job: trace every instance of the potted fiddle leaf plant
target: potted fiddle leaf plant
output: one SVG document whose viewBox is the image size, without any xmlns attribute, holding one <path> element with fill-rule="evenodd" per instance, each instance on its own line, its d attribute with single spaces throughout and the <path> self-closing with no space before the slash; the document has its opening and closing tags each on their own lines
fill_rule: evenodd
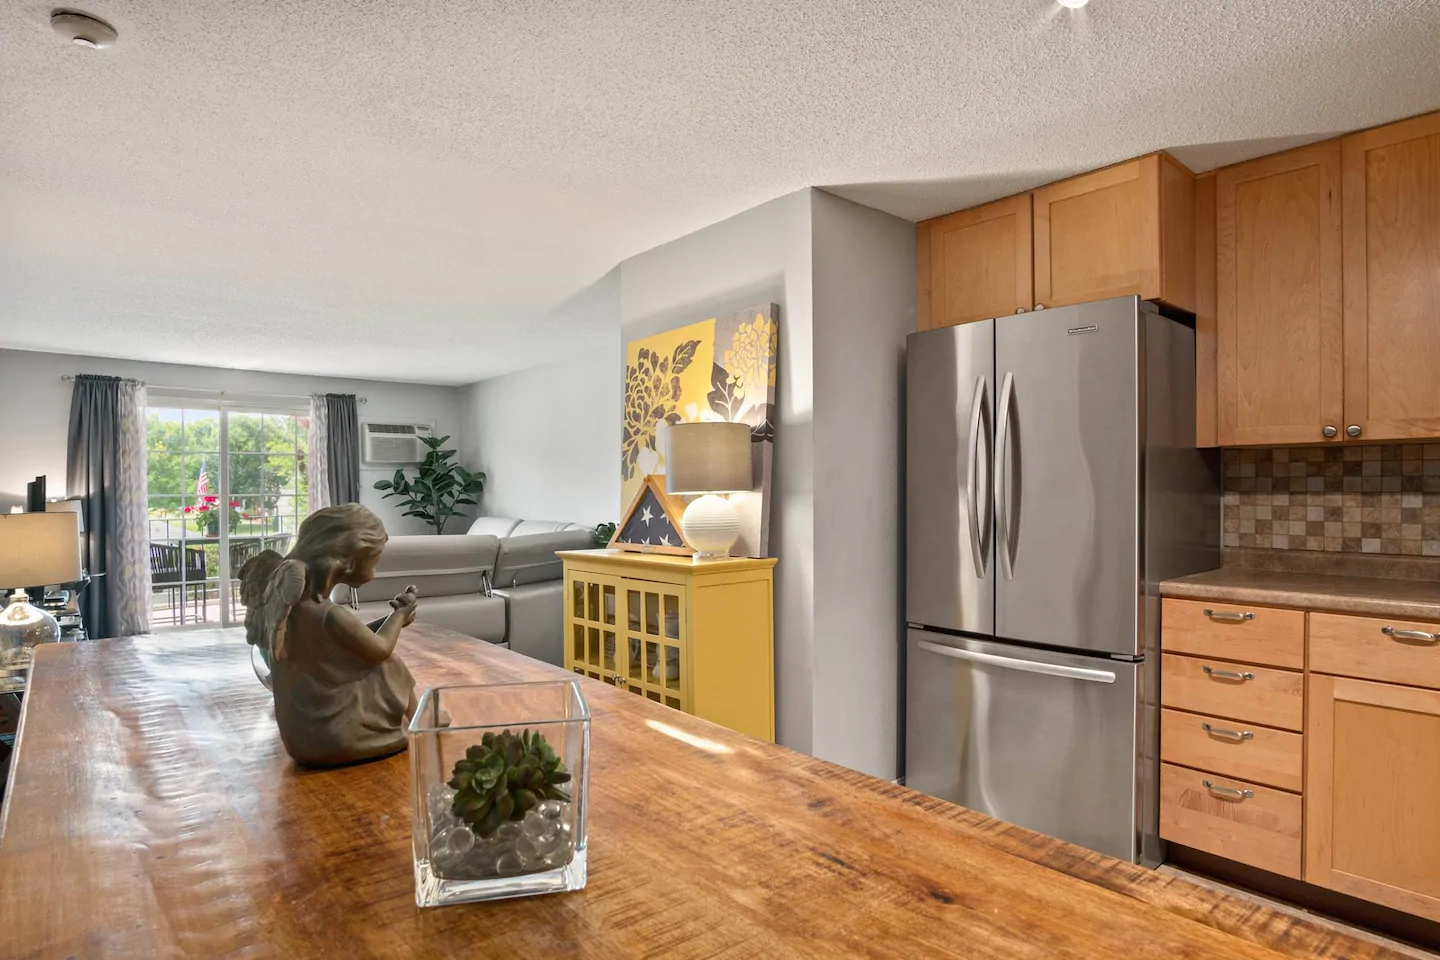
<svg viewBox="0 0 1440 960">
<path fill-rule="evenodd" d="M 474 496 L 483 490 L 486 475 L 482 472 L 472 472 L 451 461 L 458 451 L 442 447 L 451 437 L 420 437 L 429 450 L 412 479 L 406 478 L 403 470 L 397 469 L 392 479 L 375 481 L 374 488 L 385 492 L 383 498 L 400 497 L 404 516 L 418 517 L 433 527 L 436 534 L 442 534 L 448 519 L 461 514 L 457 507 L 478 504 Z"/>
</svg>

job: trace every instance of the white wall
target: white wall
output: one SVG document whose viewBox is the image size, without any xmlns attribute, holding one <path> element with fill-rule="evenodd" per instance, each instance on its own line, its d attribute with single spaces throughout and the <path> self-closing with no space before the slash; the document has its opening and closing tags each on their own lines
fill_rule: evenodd
<svg viewBox="0 0 1440 960">
<path fill-rule="evenodd" d="M 619 449 L 621 432 L 619 416 L 623 396 L 620 373 L 610 352 L 556 361 L 463 387 L 463 449 L 488 476 L 480 507 L 484 515 L 577 522 L 587 525 L 618 520 L 621 482 Z M 563 313 L 591 323 L 607 323 L 619 338 L 619 271 L 618 267 L 561 308 Z"/>
<path fill-rule="evenodd" d="M 901 598 L 904 410 L 903 406 L 905 337 L 916 329 L 915 228 L 912 223 L 817 190 L 812 201 L 813 253 L 815 539 L 813 753 L 890 780 L 898 773 L 900 750 L 900 665 L 903 640 Z"/>
<path fill-rule="evenodd" d="M 153 363 L 0 349 L 0 421 L 6 433 L 5 454 L 0 460 L 0 510 L 24 501 L 25 484 L 38 475 L 47 475 L 49 495 L 65 494 L 66 448 L 72 384 L 61 380 L 63 374 L 90 373 L 135 378 L 157 386 L 253 394 L 279 394 L 303 396 L 319 392 L 356 393 L 369 401 L 359 408 L 360 418 L 434 421 L 438 434 L 459 437 L 462 424 L 462 388 L 254 372 L 210 367 Z M 432 529 L 417 519 L 402 517 L 394 499 L 386 501 L 371 487 L 375 480 L 393 474 L 393 470 L 361 467 L 361 501 L 382 517 L 389 533 L 430 533 Z M 446 532 L 463 532 L 467 524 L 457 517 Z M 469 452 L 462 446 L 459 461 L 468 466 L 474 465 Z"/>
<path fill-rule="evenodd" d="M 770 508 L 770 550 L 776 558 L 776 678 L 777 740 L 788 747 L 811 753 L 812 729 L 814 536 L 813 532 L 811 260 L 810 189 L 804 189 L 761 205 L 624 261 L 621 265 L 620 308 L 622 334 L 611 362 L 618 383 L 624 359 L 623 343 L 677 326 L 771 301 L 780 305 L 778 403 Z M 611 409 L 608 430 L 613 435 L 619 431 L 621 407 L 618 399 Z"/>
</svg>

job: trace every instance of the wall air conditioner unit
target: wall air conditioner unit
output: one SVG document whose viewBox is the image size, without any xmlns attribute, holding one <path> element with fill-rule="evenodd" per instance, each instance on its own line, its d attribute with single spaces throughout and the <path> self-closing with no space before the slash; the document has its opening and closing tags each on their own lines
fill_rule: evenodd
<svg viewBox="0 0 1440 960">
<path fill-rule="evenodd" d="M 371 464 L 417 464 L 425 458 L 428 449 L 420 439 L 432 436 L 432 425 L 422 423 L 398 423 L 364 422 L 362 426 L 364 462 Z"/>
</svg>

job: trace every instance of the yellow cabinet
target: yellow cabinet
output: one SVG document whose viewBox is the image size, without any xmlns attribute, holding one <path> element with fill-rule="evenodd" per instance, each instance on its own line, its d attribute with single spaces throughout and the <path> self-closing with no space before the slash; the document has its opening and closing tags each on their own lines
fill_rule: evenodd
<svg viewBox="0 0 1440 960">
<path fill-rule="evenodd" d="M 1338 142 L 1332 141 L 1225 168 L 1216 175 L 1217 324 L 1219 441 L 1221 445 L 1314 443 L 1344 438 L 1342 369 L 1340 151 Z"/>
<path fill-rule="evenodd" d="M 762 739 L 774 740 L 773 669 L 773 560 L 741 558 L 695 563 L 691 558 L 596 550 L 559 552 L 564 564 L 565 668 L 659 703 Z"/>
<path fill-rule="evenodd" d="M 1440 691 L 1312 674 L 1309 688 L 1305 806 L 1305 879 L 1310 882 L 1440 922 L 1440 830 L 1436 829 L 1435 802 L 1440 793 Z"/>
<path fill-rule="evenodd" d="M 1038 306 L 1052 307 L 1116 297 L 1134 295 L 1191 311 L 1195 310 L 1194 215 L 1194 174 L 1166 154 L 1156 153 L 1044 187 L 1033 193 L 1035 297 Z"/>
<path fill-rule="evenodd" d="M 1347 136 L 1342 142 L 1344 250 L 1345 428 L 1365 440 L 1440 437 L 1440 390 L 1435 389 L 1435 370 L 1440 367 L 1440 112 Z"/>
<path fill-rule="evenodd" d="M 919 290 L 919 328 L 925 330 L 1029 311 L 1033 302 L 1031 195 L 1027 193 L 917 224 Z"/>
</svg>

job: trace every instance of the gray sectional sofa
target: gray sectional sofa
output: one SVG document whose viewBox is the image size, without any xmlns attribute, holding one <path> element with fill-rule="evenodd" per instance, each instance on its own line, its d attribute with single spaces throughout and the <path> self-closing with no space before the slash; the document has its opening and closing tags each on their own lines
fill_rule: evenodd
<svg viewBox="0 0 1440 960">
<path fill-rule="evenodd" d="M 559 666 L 563 663 L 562 564 L 554 552 L 592 547 L 590 530 L 577 524 L 484 517 L 477 519 L 465 536 L 414 535 L 390 537 L 372 582 L 356 591 L 337 586 L 333 600 L 351 605 L 366 621 L 388 615 L 389 599 L 413 583 L 420 597 L 416 619 L 491 642 L 508 645 L 512 650 Z"/>
</svg>

